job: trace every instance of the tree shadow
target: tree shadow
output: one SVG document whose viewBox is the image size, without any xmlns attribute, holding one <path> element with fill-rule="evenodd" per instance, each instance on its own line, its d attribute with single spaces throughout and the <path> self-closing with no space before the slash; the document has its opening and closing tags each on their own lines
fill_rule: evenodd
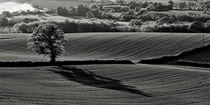
<svg viewBox="0 0 210 105">
<path fill-rule="evenodd" d="M 126 85 L 122 83 L 121 82 L 121 81 L 105 77 L 103 77 L 92 72 L 87 70 L 84 70 L 73 67 L 60 66 L 56 68 L 61 69 L 59 70 L 52 70 L 52 71 L 65 77 L 69 80 L 77 82 L 85 85 L 92 86 L 100 88 L 110 89 L 120 91 L 127 92 L 135 94 L 138 94 L 147 97 L 152 97 L 152 95 L 148 93 L 146 93 L 142 91 L 135 89 L 135 87 Z"/>
</svg>

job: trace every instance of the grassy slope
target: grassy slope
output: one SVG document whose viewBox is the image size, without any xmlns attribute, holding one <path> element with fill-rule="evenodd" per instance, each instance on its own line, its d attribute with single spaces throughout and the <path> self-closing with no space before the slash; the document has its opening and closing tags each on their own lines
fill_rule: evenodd
<svg viewBox="0 0 210 105">
<path fill-rule="evenodd" d="M 210 50 L 208 48 L 207 50 L 193 54 L 186 57 L 180 59 L 180 60 L 193 61 L 197 62 L 210 63 L 210 52 L 209 54 Z"/>
<path fill-rule="evenodd" d="M 79 72 L 74 72 L 69 69 L 63 69 L 59 67 L 49 67 L 43 68 L 39 67 L 35 68 L 0 68 L 0 93 L 0 104 L 3 105 L 32 105 L 37 104 L 64 105 L 68 104 L 83 105 L 181 105 L 179 104 L 188 105 L 210 105 L 210 96 L 209 92 L 210 86 L 210 69 L 185 67 L 163 66 L 139 65 L 90 65 L 88 66 L 77 66 Z M 147 97 L 142 94 L 149 94 L 154 97 Z M 133 92 L 131 91 L 132 89 L 137 91 Z M 88 73 L 90 71 L 95 74 Z M 64 67 L 67 68 L 72 68 L 70 67 Z M 138 94 L 134 92 L 139 92 Z M 89 78 L 92 76 L 93 78 Z M 59 71 L 62 70 L 63 72 Z"/>
<path fill-rule="evenodd" d="M 202 45 L 202 38 L 201 34 L 184 34 L 152 33 L 79 33 L 75 34 L 68 34 L 67 37 L 68 41 L 66 45 L 66 51 L 65 58 L 61 58 L 60 60 L 81 59 L 81 60 L 108 59 L 127 59 L 135 61 L 138 61 L 142 59 L 162 56 L 164 55 L 168 55 L 180 53 L 184 50 L 193 48 L 198 47 Z M 29 50 L 26 50 L 26 44 L 29 37 L 28 35 L 0 35 L 2 37 L 7 37 L 10 39 L 0 39 L 0 59 L 3 60 L 45 60 L 40 57 L 36 55 Z M 209 42 L 210 38 L 207 34 L 206 37 L 206 42 Z"/>
</svg>

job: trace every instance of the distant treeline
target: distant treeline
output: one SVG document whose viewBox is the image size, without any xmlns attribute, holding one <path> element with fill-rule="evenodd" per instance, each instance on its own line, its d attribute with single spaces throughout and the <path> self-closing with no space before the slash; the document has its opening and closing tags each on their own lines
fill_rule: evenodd
<svg viewBox="0 0 210 105">
<path fill-rule="evenodd" d="M 113 27 L 115 27 L 119 25 L 111 22 L 91 22 L 69 21 L 67 20 L 63 22 L 59 22 L 51 21 L 51 23 L 55 24 L 66 33 L 70 33 L 87 32 L 110 32 L 114 31 L 114 29 Z M 22 23 L 17 24 L 13 27 L 16 32 L 23 33 L 32 33 L 36 27 L 37 28 L 40 24 L 44 24 L 47 22 L 39 22 L 25 23 L 22 22 Z"/>
<path fill-rule="evenodd" d="M 170 15 L 163 13 L 152 12 L 142 11 L 142 13 L 138 14 L 135 19 L 131 19 L 129 23 L 129 25 L 135 27 L 139 27 L 142 32 L 197 32 L 203 32 L 207 33 L 210 32 L 210 15 L 200 14 L 189 13 L 185 15 L 184 14 L 178 15 Z"/>
</svg>

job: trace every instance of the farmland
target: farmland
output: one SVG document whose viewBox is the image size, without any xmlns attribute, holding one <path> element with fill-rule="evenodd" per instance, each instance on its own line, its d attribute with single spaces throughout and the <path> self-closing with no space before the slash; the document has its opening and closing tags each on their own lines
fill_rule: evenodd
<svg viewBox="0 0 210 105">
<path fill-rule="evenodd" d="M 137 61 L 147 58 L 159 57 L 165 55 L 170 55 L 177 54 L 185 50 L 186 50 L 202 46 L 202 34 L 197 33 L 195 34 L 191 33 L 190 35 L 187 33 L 174 34 L 172 33 L 74 33 L 72 34 L 66 34 L 67 41 L 66 45 L 66 50 L 65 57 L 61 57 L 60 60 L 84 60 L 107 59 L 124 59 L 128 60 Z M 17 60 L 28 60 L 42 61 L 46 60 L 26 49 L 26 45 L 28 38 L 31 36 L 27 34 L 19 34 L 15 35 L 9 34 L 11 35 L 0 35 L 2 37 L 0 40 L 0 60 L 11 60 L 9 61 Z M 210 38 L 207 33 L 205 38 L 206 44 L 209 42 Z"/>
<path fill-rule="evenodd" d="M 186 67 L 163 66 L 159 66 L 143 65 L 140 64 L 136 65 L 97 65 L 79 66 L 75 66 L 79 69 L 73 72 L 72 66 L 58 67 L 47 67 L 25 68 L 1 68 L 0 73 L 0 85 L 1 87 L 0 104 L 4 105 L 29 105 L 27 104 L 36 105 L 41 105 L 45 104 L 56 105 L 65 105 L 69 104 L 80 105 L 137 105 L 155 105 L 159 104 L 164 105 L 177 105 L 181 104 L 190 105 L 206 105 L 210 104 L 210 96 L 209 92 L 210 86 L 209 79 L 210 81 L 210 69 Z"/>
<path fill-rule="evenodd" d="M 176 105 L 180 104 L 191 105 L 206 105 L 210 104 L 210 96 L 209 92 L 210 86 L 210 69 L 208 68 L 189 67 L 165 65 L 124 64 L 99 64 L 97 65 L 73 65 L 40 67 L 1 67 L 0 70 L 0 104 L 4 105 L 41 105 L 45 104 L 56 105 L 65 105 L 69 104 L 80 105 L 144 105 Z M 185 50 L 202 46 L 202 34 L 193 34 L 181 33 L 177 34 L 173 33 L 77 33 L 75 34 L 66 34 L 67 42 L 65 46 L 66 50 L 65 57 L 62 57 L 58 60 L 79 60 L 112 59 L 127 59 L 135 62 L 147 58 L 151 58 L 160 56 L 177 54 Z M 27 39 L 31 36 L 27 34 L 2 34 L 0 40 L 0 57 L 1 61 L 21 61 L 25 60 L 30 61 L 46 61 L 46 58 L 37 55 L 26 49 Z M 206 33 L 204 41 L 209 42 L 210 38 Z"/>
</svg>

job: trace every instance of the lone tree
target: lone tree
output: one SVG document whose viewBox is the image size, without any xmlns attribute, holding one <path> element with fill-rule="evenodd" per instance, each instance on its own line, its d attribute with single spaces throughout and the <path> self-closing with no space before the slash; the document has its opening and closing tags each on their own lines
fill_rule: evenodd
<svg viewBox="0 0 210 105">
<path fill-rule="evenodd" d="M 64 36 L 64 32 L 59 29 L 55 24 L 47 23 L 45 24 L 43 24 L 39 25 L 37 29 L 35 29 L 31 37 L 28 42 L 28 48 L 33 50 L 34 52 L 40 54 L 38 55 L 42 55 L 50 57 L 50 62 L 55 62 L 57 57 L 62 55 L 64 52 L 64 45 L 66 41 Z"/>
</svg>

